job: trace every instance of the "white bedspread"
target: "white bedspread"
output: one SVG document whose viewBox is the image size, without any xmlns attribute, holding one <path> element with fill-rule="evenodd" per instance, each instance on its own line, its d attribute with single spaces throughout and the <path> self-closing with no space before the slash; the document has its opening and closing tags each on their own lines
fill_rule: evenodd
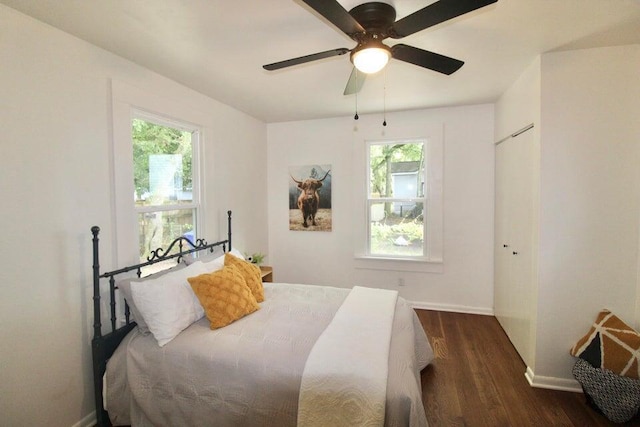
<svg viewBox="0 0 640 427">
<path fill-rule="evenodd" d="M 307 359 L 319 337 L 331 322 L 349 293 L 349 289 L 319 286 L 276 283 L 265 283 L 265 299 L 259 310 L 223 328 L 212 331 L 207 319 L 203 318 L 186 329 L 164 347 L 159 347 L 153 335 L 143 335 L 135 329 L 125 338 L 107 364 L 109 417 L 114 425 L 132 425 L 137 427 L 214 426 L 219 427 L 253 426 L 268 427 L 296 427 L 301 379 Z M 420 372 L 433 358 L 433 353 L 417 315 L 402 297 L 397 296 L 389 353 L 384 427 L 426 427 L 427 423 L 421 396 Z M 379 316 L 371 311 L 369 321 Z"/>
<path fill-rule="evenodd" d="M 323 427 L 330 425 L 334 427 L 369 426 L 383 426 L 385 419 L 385 407 L 391 334 L 398 293 L 394 291 L 361 287 L 356 286 L 351 291 L 313 347 L 304 367 L 299 398 L 298 419 L 298 427 Z"/>
</svg>

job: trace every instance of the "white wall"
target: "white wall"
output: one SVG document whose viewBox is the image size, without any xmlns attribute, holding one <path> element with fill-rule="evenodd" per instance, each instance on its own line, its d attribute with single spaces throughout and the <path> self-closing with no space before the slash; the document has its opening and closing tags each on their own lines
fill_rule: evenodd
<svg viewBox="0 0 640 427">
<path fill-rule="evenodd" d="M 541 123 L 540 88 L 541 82 L 540 57 L 537 57 L 523 72 L 519 77 L 501 96 L 496 103 L 495 114 L 495 129 L 496 139 L 504 144 L 515 143 L 509 136 L 533 123 L 534 127 L 518 138 L 526 138 L 527 144 L 531 142 L 532 146 L 529 152 L 534 154 L 529 160 L 532 172 L 531 179 L 533 183 L 530 189 L 533 209 L 531 213 L 531 226 L 534 231 L 531 237 L 531 276 L 502 288 L 498 282 L 498 271 L 494 277 L 496 284 L 494 289 L 496 305 L 495 309 L 498 319 L 505 315 L 502 325 L 514 343 L 520 343 L 518 351 L 529 368 L 535 369 L 535 357 L 538 297 L 537 292 L 538 261 L 537 250 L 538 246 L 540 155 L 540 135 Z M 503 250 L 500 246 L 500 242 L 495 242 L 498 251 Z M 499 307 L 498 301 L 504 301 L 506 306 Z"/>
<path fill-rule="evenodd" d="M 640 207 L 640 79 L 640 45 L 633 45 L 546 54 L 542 56 L 542 94 L 541 172 L 540 263 L 536 374 L 550 377 L 571 378 L 570 369 L 575 361 L 567 351 L 588 329 L 600 309 L 607 307 L 632 325 L 634 319 L 637 294 L 638 250 Z"/>
<path fill-rule="evenodd" d="M 111 165 L 111 107 L 110 80 L 115 79 L 190 106 L 210 116 L 213 134 L 205 149 L 206 202 L 210 208 L 205 218 L 208 240 L 226 231 L 223 214 L 228 208 L 236 211 L 234 242 L 251 250 L 267 251 L 266 190 L 266 127 L 263 123 L 120 58 L 0 5 L 0 195 L 2 202 L 0 229 L 4 244 L 0 246 L 0 322 L 0 412 L 3 424 L 15 426 L 53 425 L 87 425 L 94 410 L 90 350 L 92 328 L 90 227 L 98 224 L 102 229 L 102 268 L 112 268 L 113 246 L 110 240 L 114 230 Z"/>
<path fill-rule="evenodd" d="M 425 307 L 486 313 L 491 313 L 493 304 L 493 159 L 494 122 L 492 105 L 472 106 L 414 111 L 387 114 L 388 127 L 383 128 L 381 115 L 363 115 L 356 123 L 351 117 L 272 124 L 268 125 L 269 262 L 274 266 L 275 281 L 330 285 L 344 287 L 360 285 L 397 289 L 400 295 Z M 358 268 L 354 256 L 357 245 L 356 239 L 365 220 L 360 208 L 363 201 L 357 199 L 356 183 L 364 180 L 365 170 L 358 160 L 364 155 L 364 139 L 373 137 L 382 139 L 424 137 L 434 128 L 443 129 L 444 141 L 444 261 L 442 273 L 430 273 L 402 270 L 390 271 Z M 288 230 L 288 167 L 306 164 L 332 164 L 333 232 L 302 232 Z M 399 286 L 399 279 L 404 279 L 404 286 Z"/>
<path fill-rule="evenodd" d="M 495 134 L 497 142 L 532 123 L 540 129 L 540 57 L 537 57 L 523 72 L 518 78 L 501 96 L 497 101 L 495 105 Z"/>
<path fill-rule="evenodd" d="M 539 234 L 536 299 L 531 303 L 535 311 L 535 356 L 528 375 L 533 384 L 545 387 L 576 387 L 570 370 L 576 360 L 567 352 L 588 329 L 601 308 L 609 308 L 630 324 L 639 325 L 638 302 L 640 298 L 638 286 L 640 215 L 640 123 L 637 119 L 640 106 L 640 45 L 547 53 L 534 62 L 499 100 L 496 106 L 496 133 L 502 137 L 531 122 L 535 123 L 535 138 L 540 143 L 539 173 L 538 214 Z"/>
</svg>

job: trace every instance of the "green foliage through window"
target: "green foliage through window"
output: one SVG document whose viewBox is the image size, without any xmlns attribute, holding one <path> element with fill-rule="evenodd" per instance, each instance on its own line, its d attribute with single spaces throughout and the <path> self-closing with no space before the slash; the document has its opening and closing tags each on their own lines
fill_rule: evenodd
<svg viewBox="0 0 640 427">
<path fill-rule="evenodd" d="M 425 159 L 423 142 L 385 142 L 369 144 L 369 192 L 368 196 L 369 214 L 369 254 L 382 256 L 405 257 L 420 257 L 425 255 L 424 234 L 425 200 Z"/>
<path fill-rule="evenodd" d="M 137 201 L 151 192 L 150 184 L 149 161 L 151 155 L 182 155 L 182 168 L 180 169 L 182 186 L 182 190 L 190 191 L 192 187 L 192 136 L 190 132 L 157 124 L 140 119 L 134 118 L 132 122 L 132 129 L 134 169 L 134 182 Z"/>
<path fill-rule="evenodd" d="M 417 171 L 424 168 L 423 143 L 398 143 L 396 144 L 371 144 L 369 156 L 370 164 L 370 193 L 379 197 L 394 197 L 392 183 L 393 164 L 408 163 L 415 163 Z"/>
<path fill-rule="evenodd" d="M 146 259 L 153 250 L 160 248 L 166 249 L 175 238 L 182 236 L 191 239 L 196 237 L 199 201 L 194 183 L 193 146 L 198 143 L 197 134 L 193 134 L 186 126 L 163 125 L 138 117 L 131 120 L 132 128 L 133 173 L 135 194 L 135 208 L 138 216 L 139 230 L 139 244 L 141 261 Z"/>
</svg>

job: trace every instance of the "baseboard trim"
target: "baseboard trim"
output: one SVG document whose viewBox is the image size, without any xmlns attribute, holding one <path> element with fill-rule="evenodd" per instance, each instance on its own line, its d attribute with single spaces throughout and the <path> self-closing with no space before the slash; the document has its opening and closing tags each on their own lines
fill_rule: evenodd
<svg viewBox="0 0 640 427">
<path fill-rule="evenodd" d="M 72 427 L 90 427 L 95 426 L 97 422 L 96 413 L 94 410 L 93 412 L 84 417 L 84 418 L 73 425 Z"/>
<path fill-rule="evenodd" d="M 469 314 L 490 315 L 494 315 L 493 308 L 474 307 L 455 305 L 432 303 L 423 302 L 415 301 L 408 301 L 412 308 L 417 309 L 450 312 L 462 313 Z"/>
<path fill-rule="evenodd" d="M 530 367 L 527 367 L 525 374 L 526 379 L 532 387 L 562 391 L 575 392 L 582 393 L 583 391 L 581 386 L 576 380 L 553 377 L 549 377 L 536 375 Z"/>
</svg>

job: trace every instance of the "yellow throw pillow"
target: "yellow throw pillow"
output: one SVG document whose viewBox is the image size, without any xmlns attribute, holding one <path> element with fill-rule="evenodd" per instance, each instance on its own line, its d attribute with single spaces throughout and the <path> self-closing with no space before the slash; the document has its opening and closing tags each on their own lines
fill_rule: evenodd
<svg viewBox="0 0 640 427">
<path fill-rule="evenodd" d="M 203 307 L 212 329 L 221 328 L 259 309 L 259 305 L 238 269 L 234 266 L 225 266 L 220 270 L 187 279 Z"/>
<path fill-rule="evenodd" d="M 240 271 L 257 302 L 264 302 L 264 288 L 263 288 L 261 272 L 258 266 L 234 256 L 229 253 L 225 253 L 224 266 L 234 265 Z"/>
<path fill-rule="evenodd" d="M 570 351 L 571 355 L 581 358 L 597 368 L 607 369 L 619 375 L 636 379 L 640 378 L 640 334 L 607 309 L 600 312 L 591 328 L 575 345 Z"/>
</svg>

